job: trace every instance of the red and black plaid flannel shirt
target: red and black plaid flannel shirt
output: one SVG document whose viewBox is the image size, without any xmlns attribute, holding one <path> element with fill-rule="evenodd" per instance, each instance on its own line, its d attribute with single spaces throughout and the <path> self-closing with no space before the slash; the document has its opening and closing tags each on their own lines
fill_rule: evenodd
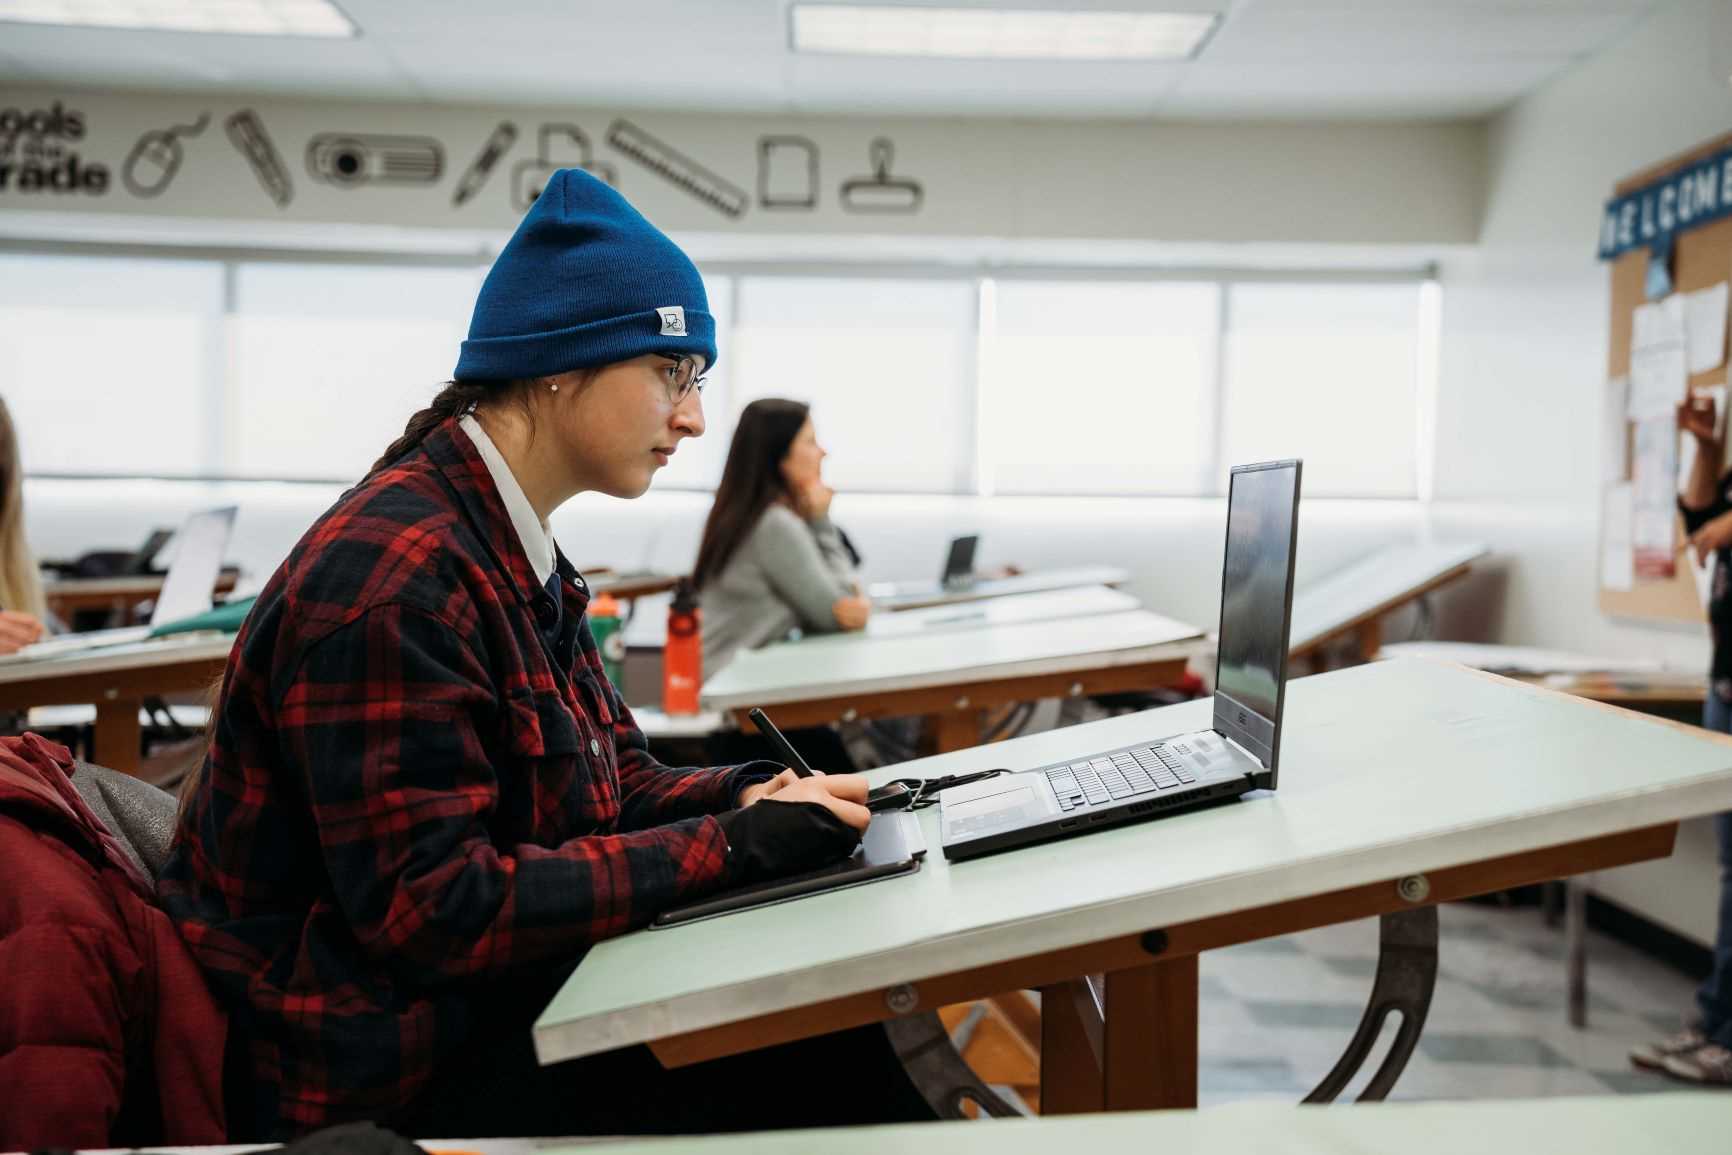
<svg viewBox="0 0 1732 1155">
<path fill-rule="evenodd" d="M 259 596 L 228 663 L 204 774 L 182 820 L 159 895 L 234 1017 L 249 1049 L 254 1131 L 278 1137 L 353 1118 L 387 1116 L 410 1101 L 485 1012 L 486 994 L 544 964 L 578 959 L 588 944 L 643 926 L 660 910 L 726 884 L 728 849 L 714 813 L 730 808 L 740 790 L 776 770 L 769 762 L 721 769 L 670 769 L 651 757 L 627 707 L 606 679 L 585 617 L 586 585 L 561 557 L 563 635 L 550 645 L 537 625 L 555 618 L 549 592 L 539 585 L 484 463 L 455 422 L 446 422 L 400 462 L 351 490 L 311 528 Z M 246 1105 L 231 1104 L 232 1117 L 245 1128 Z"/>
</svg>

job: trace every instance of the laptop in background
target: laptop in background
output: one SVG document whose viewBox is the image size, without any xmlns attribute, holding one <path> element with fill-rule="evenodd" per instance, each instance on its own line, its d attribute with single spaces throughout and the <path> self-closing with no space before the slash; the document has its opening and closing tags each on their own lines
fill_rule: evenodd
<svg viewBox="0 0 1732 1155">
<path fill-rule="evenodd" d="M 944 568 L 940 581 L 940 588 L 946 590 L 962 588 L 972 585 L 975 579 L 974 567 L 979 535 L 968 535 L 954 538 L 950 543 Z"/>
<path fill-rule="evenodd" d="M 1291 615 L 1301 464 L 1295 460 L 1240 466 L 1231 471 L 1224 556 L 1213 725 L 1209 730 L 1160 738 L 947 790 L 940 796 L 942 844 L 947 860 L 959 861 L 1232 800 L 1256 788 L 1275 789 Z"/>
<path fill-rule="evenodd" d="M 238 508 L 229 506 L 192 514 L 174 537 L 174 555 L 155 602 L 148 625 L 89 631 L 52 638 L 23 648 L 2 660 L 42 658 L 146 640 L 153 629 L 209 611 L 213 604 L 213 594 Z"/>
</svg>

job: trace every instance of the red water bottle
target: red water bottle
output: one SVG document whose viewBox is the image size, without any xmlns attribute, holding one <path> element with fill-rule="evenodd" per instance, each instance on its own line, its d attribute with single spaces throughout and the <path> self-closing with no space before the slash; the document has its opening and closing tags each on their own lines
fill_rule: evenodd
<svg viewBox="0 0 1732 1155">
<path fill-rule="evenodd" d="M 663 666 L 663 711 L 669 715 L 692 715 L 699 712 L 699 691 L 701 683 L 701 612 L 690 579 L 682 578 L 677 582 L 669 612 Z"/>
</svg>

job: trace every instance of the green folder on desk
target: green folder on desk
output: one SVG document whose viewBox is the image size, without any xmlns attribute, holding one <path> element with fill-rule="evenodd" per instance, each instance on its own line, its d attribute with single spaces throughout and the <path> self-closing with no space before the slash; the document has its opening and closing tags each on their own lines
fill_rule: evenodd
<svg viewBox="0 0 1732 1155">
<path fill-rule="evenodd" d="M 153 628 L 148 637 L 155 638 L 196 631 L 220 631 L 226 633 L 238 632 L 257 597 L 246 597 L 234 600 L 205 612 L 181 619 Z"/>
</svg>

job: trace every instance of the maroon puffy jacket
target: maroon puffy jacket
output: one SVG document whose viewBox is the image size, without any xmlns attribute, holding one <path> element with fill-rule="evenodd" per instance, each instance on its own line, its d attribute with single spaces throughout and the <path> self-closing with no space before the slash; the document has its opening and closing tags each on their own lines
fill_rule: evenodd
<svg viewBox="0 0 1732 1155">
<path fill-rule="evenodd" d="M 74 762 L 65 748 L 31 734 L 0 740 L 0 1009 L 0 1150 L 166 1143 L 215 1143 L 224 1141 L 222 1066 L 226 1023 L 190 954 L 154 901 L 151 883 L 131 862 L 69 781 Z"/>
</svg>

